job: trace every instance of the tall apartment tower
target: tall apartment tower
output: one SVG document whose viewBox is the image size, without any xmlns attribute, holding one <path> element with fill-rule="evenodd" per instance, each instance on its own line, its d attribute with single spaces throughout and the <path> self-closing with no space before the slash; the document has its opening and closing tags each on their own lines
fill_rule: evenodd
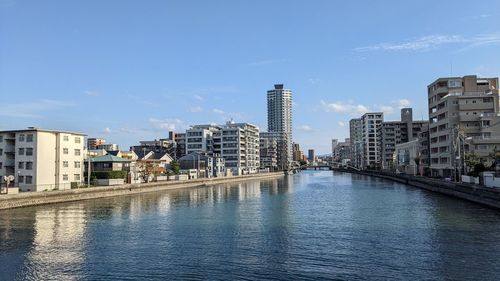
<svg viewBox="0 0 500 281">
<path fill-rule="evenodd" d="M 383 121 L 383 112 L 372 112 L 364 114 L 361 118 L 362 134 L 363 151 L 362 156 L 362 161 L 361 168 L 373 167 L 379 165 L 380 165 L 381 159 L 380 142 L 377 133 Z"/>
<path fill-rule="evenodd" d="M 459 141 L 464 142 L 463 146 L 467 147 L 481 157 L 485 157 L 494 150 L 499 143 L 500 128 L 494 125 L 499 119 L 499 95 L 498 90 L 499 78 L 478 78 L 475 74 L 470 76 L 439 78 L 428 86 L 429 131 L 430 149 L 430 167 L 432 176 L 453 177 L 461 165 L 457 159 L 461 154 Z"/>
<path fill-rule="evenodd" d="M 363 132 L 362 127 L 361 118 L 355 118 L 350 120 L 349 124 L 350 126 L 350 132 L 351 154 L 352 152 L 351 159 L 351 163 L 354 167 L 361 168 L 362 164 L 363 144 Z"/>
<path fill-rule="evenodd" d="M 286 156 L 287 162 L 286 166 L 289 166 L 293 159 L 292 132 L 292 91 L 289 89 L 285 89 L 283 84 L 275 84 L 273 90 L 267 91 L 267 103 L 268 125 L 268 132 L 281 133 L 286 141 Z"/>
</svg>

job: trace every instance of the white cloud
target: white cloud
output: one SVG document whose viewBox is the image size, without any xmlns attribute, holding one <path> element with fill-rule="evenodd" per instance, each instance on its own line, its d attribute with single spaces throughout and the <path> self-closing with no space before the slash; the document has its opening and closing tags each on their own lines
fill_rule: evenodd
<svg viewBox="0 0 500 281">
<path fill-rule="evenodd" d="M 345 127 L 346 125 L 346 123 L 341 121 L 339 121 L 338 124 L 340 127 Z"/>
<path fill-rule="evenodd" d="M 83 92 L 86 96 L 96 97 L 101 95 L 99 93 L 94 91 L 87 90 Z"/>
<path fill-rule="evenodd" d="M 1 102 L 4 106 L 0 108 L 0 116 L 12 117 L 21 118 L 43 118 L 42 113 L 47 111 L 51 111 L 60 109 L 68 107 L 72 107 L 76 105 L 76 103 L 57 100 L 42 99 L 44 100 L 34 101 L 36 102 L 16 103 L 10 104 L 6 102 Z"/>
<path fill-rule="evenodd" d="M 153 127 L 154 129 L 161 130 L 165 130 L 172 131 L 185 129 L 186 127 L 185 123 L 182 120 L 174 118 L 175 119 L 166 118 L 168 119 L 163 119 L 149 118 L 149 120 L 148 120 Z"/>
<path fill-rule="evenodd" d="M 417 38 L 409 39 L 398 42 L 387 42 L 379 43 L 374 45 L 356 48 L 354 50 L 358 52 L 379 51 L 426 51 L 437 48 L 441 46 L 454 44 L 464 46 L 465 48 L 469 48 L 500 43 L 500 34 L 483 34 L 470 37 L 465 37 L 461 35 L 436 35 L 424 36 Z"/>
<path fill-rule="evenodd" d="M 201 96 L 197 94 L 196 94 L 192 97 L 195 97 L 193 98 L 199 101 L 204 101 L 204 98 Z"/>
<path fill-rule="evenodd" d="M 308 132 L 313 131 L 313 128 L 311 126 L 307 125 L 300 125 L 302 126 L 298 126 L 297 129 L 299 130 Z"/>
<path fill-rule="evenodd" d="M 394 102 L 398 105 L 398 109 L 399 107 L 400 109 L 409 107 L 411 104 L 411 102 L 407 99 L 400 99 Z"/>
<path fill-rule="evenodd" d="M 191 106 L 190 111 L 194 113 L 198 113 L 203 111 L 202 107 L 198 106 L 194 107 L 192 107 Z"/>
<path fill-rule="evenodd" d="M 329 112 L 341 113 L 346 114 L 363 114 L 370 111 L 368 107 L 364 105 L 360 104 L 348 103 L 339 102 L 327 103 L 325 101 L 321 100 L 322 107 L 324 111 Z"/>
<path fill-rule="evenodd" d="M 392 106 L 388 105 L 384 105 L 380 106 L 380 111 L 384 112 L 386 114 L 390 114 L 394 113 L 394 108 Z"/>
<path fill-rule="evenodd" d="M 104 134 L 111 134 L 112 132 L 112 130 L 108 127 L 107 127 L 103 129 L 102 132 Z"/>
<path fill-rule="evenodd" d="M 214 113 L 223 115 L 224 114 L 226 113 L 222 110 L 215 108 L 211 111 Z"/>
</svg>

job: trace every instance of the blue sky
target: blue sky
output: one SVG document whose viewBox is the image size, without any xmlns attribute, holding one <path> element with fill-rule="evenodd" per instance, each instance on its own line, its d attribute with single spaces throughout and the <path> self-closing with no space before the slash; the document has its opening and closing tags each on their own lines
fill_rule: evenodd
<svg viewBox="0 0 500 281">
<path fill-rule="evenodd" d="M 331 138 L 348 138 L 348 120 L 366 111 L 384 110 L 387 120 L 397 120 L 400 106 L 412 106 L 416 119 L 427 118 L 426 85 L 439 77 L 473 74 L 496 77 L 500 75 L 500 1 L 262 1 L 229 0 L 225 1 L 42 1 L 0 0 L 0 129 L 24 128 L 28 126 L 79 131 L 94 137 L 103 137 L 126 148 L 140 140 L 166 137 L 170 129 L 182 130 L 191 124 L 222 123 L 229 119 L 256 124 L 266 130 L 266 91 L 276 83 L 283 83 L 294 91 L 294 139 L 303 149 L 314 148 L 320 153 L 329 153 Z"/>
</svg>

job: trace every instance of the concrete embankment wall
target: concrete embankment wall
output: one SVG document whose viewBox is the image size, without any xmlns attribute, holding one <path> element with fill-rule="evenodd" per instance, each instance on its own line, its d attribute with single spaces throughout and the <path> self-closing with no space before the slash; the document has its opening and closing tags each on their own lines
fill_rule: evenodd
<svg viewBox="0 0 500 281">
<path fill-rule="evenodd" d="M 389 173 L 351 170 L 339 169 L 333 169 L 338 171 L 358 174 L 377 177 L 386 179 L 423 189 L 455 197 L 494 208 L 500 209 L 500 189 L 490 188 L 472 184 L 448 182 L 443 180 L 415 176 L 403 175 L 398 175 Z"/>
<path fill-rule="evenodd" d="M 6 209 L 48 204 L 76 201 L 117 196 L 123 195 L 127 195 L 166 190 L 196 187 L 217 185 L 218 184 L 228 184 L 251 180 L 258 180 L 278 178 L 285 175 L 281 172 L 274 173 L 258 174 L 241 176 L 218 178 L 181 181 L 174 181 L 137 184 L 131 184 L 109 187 L 95 187 L 58 191 L 36 192 L 30 192 L 8 195 L 0 195 L 0 209 Z"/>
</svg>

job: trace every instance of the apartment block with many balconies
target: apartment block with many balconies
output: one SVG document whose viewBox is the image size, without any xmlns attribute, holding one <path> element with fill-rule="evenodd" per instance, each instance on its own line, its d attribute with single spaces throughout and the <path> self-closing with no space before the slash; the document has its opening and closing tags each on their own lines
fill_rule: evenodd
<svg viewBox="0 0 500 281">
<path fill-rule="evenodd" d="M 380 143 L 379 138 L 377 134 L 382 123 L 384 117 L 383 112 L 371 112 L 369 113 L 365 113 L 361 118 L 362 140 L 362 153 L 361 157 L 362 159 L 361 168 L 375 168 L 381 166 L 381 158 Z"/>
<path fill-rule="evenodd" d="M 496 127 L 492 126 L 492 120 L 496 119 L 499 112 L 498 78 L 480 78 L 472 76 L 439 78 L 428 86 L 429 132 L 430 148 L 430 167 L 432 176 L 453 177 L 459 169 L 458 159 L 463 151 L 475 152 L 486 155 L 492 151 L 499 141 L 490 139 L 494 135 L 500 135 L 496 132 Z"/>
<path fill-rule="evenodd" d="M 12 175 L 15 179 L 14 186 L 19 187 L 19 191 L 41 191 L 59 189 L 59 190 L 68 189 L 83 182 L 84 136 L 84 134 L 69 132 L 45 130 L 31 127 L 25 130 L 0 131 L 0 177 Z"/>
</svg>

